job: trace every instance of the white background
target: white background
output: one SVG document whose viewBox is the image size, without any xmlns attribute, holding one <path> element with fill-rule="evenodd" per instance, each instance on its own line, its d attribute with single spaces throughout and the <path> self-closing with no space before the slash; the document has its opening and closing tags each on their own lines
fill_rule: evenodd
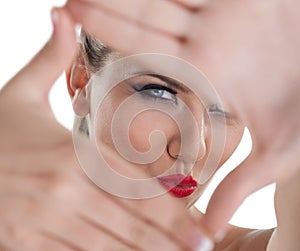
<svg viewBox="0 0 300 251">
<path fill-rule="evenodd" d="M 50 0 L 46 1 L 36 0 L 9 0 L 9 1 L 0 1 L 0 88 L 29 61 L 36 52 L 40 49 L 50 36 L 52 30 L 50 18 L 50 8 L 56 5 L 61 5 L 66 1 L 62 0 Z M 241 226 L 255 228 L 265 228 L 274 227 L 276 223 L 273 205 L 273 201 L 274 185 L 271 185 L 249 197 L 239 209 L 231 221 L 234 224 Z M 59 122 L 70 129 L 72 126 L 73 115 L 70 101 L 68 97 L 64 76 L 62 75 L 53 87 L 50 97 L 51 105 Z M 218 173 L 217 178 L 211 183 L 209 191 L 203 195 L 197 206 L 203 210 L 213 189 L 222 177 L 245 158 L 249 152 L 251 144 L 249 133 L 246 132 L 245 136 L 240 146 L 233 156 L 226 164 L 222 172 Z"/>
</svg>

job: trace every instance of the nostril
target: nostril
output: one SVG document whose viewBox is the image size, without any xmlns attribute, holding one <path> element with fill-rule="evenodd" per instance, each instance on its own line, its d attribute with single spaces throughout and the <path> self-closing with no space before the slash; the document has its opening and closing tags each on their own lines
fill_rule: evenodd
<svg viewBox="0 0 300 251">
<path fill-rule="evenodd" d="M 177 159 L 181 156 L 179 156 L 181 145 L 180 140 L 174 138 L 172 139 L 171 139 L 167 145 L 167 151 L 170 157 L 174 159 Z"/>
<path fill-rule="evenodd" d="M 193 163 L 197 162 L 201 160 L 205 157 L 206 153 L 206 145 L 205 141 L 200 139 L 200 142 L 195 143 L 191 142 L 188 146 L 182 147 L 182 145 L 177 141 L 171 141 L 167 146 L 167 151 L 170 157 L 174 159 L 175 160 L 179 159 L 186 163 Z"/>
</svg>

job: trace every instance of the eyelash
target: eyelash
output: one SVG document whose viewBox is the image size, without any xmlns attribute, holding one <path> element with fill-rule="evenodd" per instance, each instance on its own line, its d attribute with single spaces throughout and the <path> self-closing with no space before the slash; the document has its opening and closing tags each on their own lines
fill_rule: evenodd
<svg viewBox="0 0 300 251">
<path fill-rule="evenodd" d="M 144 97 L 147 98 L 159 99 L 173 102 L 177 104 L 177 98 L 176 96 L 177 92 L 165 86 L 157 84 L 147 84 L 141 87 L 135 85 L 135 86 L 132 87 Z M 162 97 L 166 95 L 163 95 L 166 94 L 170 96 L 171 97 Z M 160 90 L 162 93 L 160 96 L 159 93 Z"/>
<path fill-rule="evenodd" d="M 165 86 L 157 84 L 147 84 L 141 87 L 136 85 L 132 86 L 136 91 L 140 93 L 143 97 L 147 98 L 151 98 L 156 100 L 159 99 L 173 102 L 177 105 L 177 92 Z M 218 104 L 212 104 L 207 107 L 207 113 L 225 118 L 229 118 L 229 117 L 228 113 L 223 110 Z M 159 96 L 153 93 L 153 91 L 162 91 L 166 92 L 170 94 L 171 98 L 165 98 L 161 96 Z"/>
<path fill-rule="evenodd" d="M 209 105 L 206 110 L 207 110 L 207 112 L 213 115 L 215 115 L 220 116 L 224 118 L 228 118 L 228 113 L 223 110 L 224 109 L 220 108 L 218 104 L 211 104 L 213 105 Z"/>
</svg>

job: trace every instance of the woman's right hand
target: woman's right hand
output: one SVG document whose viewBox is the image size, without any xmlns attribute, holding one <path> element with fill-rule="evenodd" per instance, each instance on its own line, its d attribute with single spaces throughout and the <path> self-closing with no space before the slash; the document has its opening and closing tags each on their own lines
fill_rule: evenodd
<svg viewBox="0 0 300 251">
<path fill-rule="evenodd" d="M 59 251 L 66 250 L 190 250 L 203 241 L 198 228 L 184 207 L 168 195 L 150 200 L 131 201 L 115 197 L 101 190 L 88 179 L 79 166 L 73 148 L 71 133 L 57 123 L 48 103 L 48 93 L 55 80 L 70 63 L 75 55 L 77 46 L 73 27 L 74 23 L 67 11 L 63 9 L 56 9 L 53 15 L 54 19 L 54 32 L 52 37 L 46 45 L 21 72 L 16 75 L 0 92 L 0 201 L 0 242 L 1 250 Z"/>
<path fill-rule="evenodd" d="M 184 59 L 204 71 L 226 103 L 229 110 L 233 110 L 237 116 L 243 120 L 250 130 L 253 141 L 253 150 L 248 158 L 228 176 L 224 180 L 216 190 L 210 201 L 203 223 L 212 234 L 222 231 L 233 214 L 247 196 L 268 184 L 275 182 L 281 186 L 291 183 L 299 174 L 300 125 L 298 116 L 300 107 L 299 66 L 300 62 L 299 1 L 291 0 L 283 1 L 263 0 L 240 1 L 236 0 L 208 1 L 173 0 L 167 1 L 137 0 L 131 1 L 131 5 L 115 0 L 68 0 L 67 5 L 75 19 L 84 25 L 84 29 L 115 49 L 126 54 L 152 52 L 167 53 Z M 300 207 L 292 200 L 288 200 L 296 209 Z M 292 224 L 299 226 L 298 222 L 293 221 Z M 294 192 L 299 197 L 297 188 Z M 283 207 L 287 200 L 283 199 Z M 298 243 L 298 237 L 293 240 Z M 284 219 L 286 215 L 280 215 Z M 190 8 L 191 3 L 195 4 Z"/>
</svg>

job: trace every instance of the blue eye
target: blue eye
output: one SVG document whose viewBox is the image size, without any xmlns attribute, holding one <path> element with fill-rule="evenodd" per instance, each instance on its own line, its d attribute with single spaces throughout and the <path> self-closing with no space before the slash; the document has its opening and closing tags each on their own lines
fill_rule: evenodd
<svg viewBox="0 0 300 251">
<path fill-rule="evenodd" d="M 175 102 L 173 103 L 177 103 L 177 98 L 176 96 L 177 92 L 165 86 L 156 84 L 148 84 L 142 87 L 139 87 L 135 85 L 133 88 L 143 96 L 143 97 L 148 98 L 160 99 Z"/>
</svg>

